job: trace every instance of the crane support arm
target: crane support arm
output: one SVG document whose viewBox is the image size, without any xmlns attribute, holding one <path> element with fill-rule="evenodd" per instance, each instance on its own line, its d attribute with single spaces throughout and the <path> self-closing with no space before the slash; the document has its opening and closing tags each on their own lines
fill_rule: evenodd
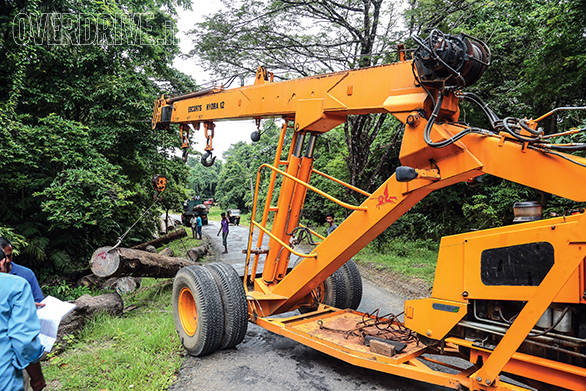
<svg viewBox="0 0 586 391">
<path fill-rule="evenodd" d="M 384 104 L 393 104 L 393 111 L 399 110 L 406 111 L 421 109 L 427 95 L 421 87 L 416 87 L 410 60 L 398 63 L 279 82 L 264 79 L 265 72 L 263 68 L 258 69 L 255 84 L 233 89 L 209 89 L 204 94 L 195 96 L 189 94 L 184 97 L 168 98 L 163 97 L 156 102 L 153 118 L 153 127 L 174 123 L 193 123 L 222 120 L 273 117 L 285 117 L 295 121 L 295 128 L 322 132 L 327 131 L 344 122 L 347 115 L 372 113 L 389 111 Z"/>
</svg>

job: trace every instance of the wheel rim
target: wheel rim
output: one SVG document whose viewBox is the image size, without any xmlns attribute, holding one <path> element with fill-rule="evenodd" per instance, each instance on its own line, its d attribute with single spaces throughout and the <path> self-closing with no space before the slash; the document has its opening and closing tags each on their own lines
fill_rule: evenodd
<svg viewBox="0 0 586 391">
<path fill-rule="evenodd" d="M 187 335 L 192 336 L 194 335 L 197 328 L 198 321 L 197 318 L 197 310 L 194 298 L 190 290 L 186 287 L 180 291 L 178 302 L 178 308 L 179 316 L 183 329 Z"/>
</svg>

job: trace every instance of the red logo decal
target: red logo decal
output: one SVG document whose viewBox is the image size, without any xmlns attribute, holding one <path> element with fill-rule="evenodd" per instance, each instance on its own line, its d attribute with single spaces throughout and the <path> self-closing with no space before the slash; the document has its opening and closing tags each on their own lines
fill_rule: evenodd
<svg viewBox="0 0 586 391">
<path fill-rule="evenodd" d="M 388 189 L 388 184 L 387 184 L 384 191 L 383 195 L 378 196 L 378 201 L 377 208 L 379 208 L 383 205 L 389 203 L 396 203 L 398 199 L 394 196 L 389 196 Z"/>
</svg>

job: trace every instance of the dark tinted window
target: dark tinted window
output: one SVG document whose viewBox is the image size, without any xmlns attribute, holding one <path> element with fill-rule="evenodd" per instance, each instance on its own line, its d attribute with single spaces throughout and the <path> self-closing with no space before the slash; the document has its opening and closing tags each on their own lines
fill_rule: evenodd
<svg viewBox="0 0 586 391">
<path fill-rule="evenodd" d="M 549 242 L 538 242 L 492 249 L 484 250 L 481 255 L 481 280 L 486 285 L 536 286 L 540 284 L 554 263 L 554 248 Z"/>
</svg>

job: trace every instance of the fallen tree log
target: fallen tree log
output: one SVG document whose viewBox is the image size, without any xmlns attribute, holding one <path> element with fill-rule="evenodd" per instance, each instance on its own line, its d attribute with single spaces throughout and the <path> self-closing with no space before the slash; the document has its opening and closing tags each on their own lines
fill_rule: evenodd
<svg viewBox="0 0 586 391">
<path fill-rule="evenodd" d="M 119 293 L 109 293 L 97 296 L 84 295 L 75 300 L 76 307 L 61 321 L 58 329 L 57 340 L 51 353 L 56 354 L 64 350 L 68 340 L 63 338 L 66 336 L 75 334 L 81 330 L 87 321 L 97 314 L 101 312 L 113 315 L 118 315 L 122 314 L 124 305 Z"/>
<path fill-rule="evenodd" d="M 139 244 L 130 248 L 140 250 L 145 250 L 147 246 L 151 245 L 155 247 L 158 247 L 173 241 L 187 236 L 187 232 L 183 229 L 177 229 L 165 235 L 159 237 L 150 241 Z"/>
<path fill-rule="evenodd" d="M 159 254 L 160 255 L 171 257 L 174 257 L 175 255 L 173 249 L 172 249 L 168 247 L 160 251 Z"/>
<path fill-rule="evenodd" d="M 99 277 L 93 274 L 90 274 L 83 277 L 78 281 L 78 285 L 84 286 L 89 288 L 100 289 L 102 290 L 107 289 L 112 289 L 121 294 L 129 293 L 135 291 L 140 287 L 141 281 L 141 277 L 111 277 L 109 278 Z"/>
<path fill-rule="evenodd" d="M 207 246 L 204 245 L 189 249 L 186 254 L 187 258 L 190 260 L 195 262 L 207 254 L 208 250 Z"/>
<path fill-rule="evenodd" d="M 167 278 L 174 277 L 177 272 L 183 267 L 195 264 L 185 258 L 171 257 L 134 249 L 122 248 L 117 248 L 111 251 L 111 247 L 107 246 L 98 249 L 94 252 L 90 261 L 90 267 L 94 275 L 101 277 L 119 277 L 123 276 Z"/>
<path fill-rule="evenodd" d="M 122 277 L 117 279 L 111 287 L 118 293 L 122 295 L 123 294 L 130 293 L 136 291 L 140 287 L 141 281 L 141 277 L 133 277 L 128 276 Z"/>
<path fill-rule="evenodd" d="M 105 280 L 105 279 L 97 276 L 93 274 L 89 274 L 89 275 L 84 276 L 78 280 L 78 285 L 83 286 L 90 288 L 96 288 L 101 289 L 102 286 Z"/>
</svg>

